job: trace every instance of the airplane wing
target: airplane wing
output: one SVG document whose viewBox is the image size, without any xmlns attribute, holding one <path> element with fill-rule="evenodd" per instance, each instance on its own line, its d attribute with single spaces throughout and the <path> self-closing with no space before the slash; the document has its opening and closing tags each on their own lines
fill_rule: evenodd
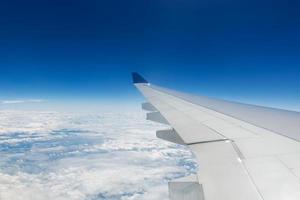
<svg viewBox="0 0 300 200">
<path fill-rule="evenodd" d="M 197 175 L 180 179 L 169 183 L 170 200 L 296 200 L 300 200 L 300 113 L 298 112 L 277 109 L 219 100 L 202 96 L 195 96 L 156 86 L 149 83 L 137 73 L 133 73 L 133 83 L 149 102 L 142 104 L 143 109 L 148 111 L 146 119 L 170 125 L 170 129 L 157 131 L 157 137 L 172 142 L 188 146 L 195 155 L 200 168 Z"/>
</svg>

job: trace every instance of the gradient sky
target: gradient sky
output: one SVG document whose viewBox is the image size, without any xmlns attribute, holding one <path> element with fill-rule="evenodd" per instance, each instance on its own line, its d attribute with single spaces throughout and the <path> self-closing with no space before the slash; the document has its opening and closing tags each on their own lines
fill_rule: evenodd
<svg viewBox="0 0 300 200">
<path fill-rule="evenodd" d="M 300 22 L 299 1 L 273 1 L 263 0 L 259 1 L 191 0 L 111 0 L 107 1 L 95 0 L 76 1 L 50 0 L 12 0 L 0 3 L 0 100 L 18 100 L 43 99 L 49 105 L 62 103 L 83 105 L 88 103 L 117 104 L 141 101 L 141 97 L 132 86 L 129 72 L 138 71 L 153 83 L 184 91 L 245 102 L 300 110 L 300 57 Z"/>
</svg>

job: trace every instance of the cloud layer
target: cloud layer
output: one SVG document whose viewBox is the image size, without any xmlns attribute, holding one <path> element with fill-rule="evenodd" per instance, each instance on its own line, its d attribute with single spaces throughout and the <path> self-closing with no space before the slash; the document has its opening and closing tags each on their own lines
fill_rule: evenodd
<svg viewBox="0 0 300 200">
<path fill-rule="evenodd" d="M 191 152 L 184 147 L 159 140 L 155 138 L 155 130 L 165 127 L 146 121 L 143 113 L 113 113 L 91 114 L 78 114 L 47 112 L 1 111 L 0 117 L 0 199 L 6 200 L 33 200 L 54 199 L 63 200 L 67 199 L 82 200 L 106 200 L 164 199 L 168 198 L 167 184 L 169 180 L 187 175 L 194 172 L 197 167 Z"/>
<path fill-rule="evenodd" d="M 30 103 L 40 103 L 45 101 L 41 99 L 28 99 L 26 100 L 5 100 L 0 102 L 3 104 L 15 104 Z"/>
</svg>

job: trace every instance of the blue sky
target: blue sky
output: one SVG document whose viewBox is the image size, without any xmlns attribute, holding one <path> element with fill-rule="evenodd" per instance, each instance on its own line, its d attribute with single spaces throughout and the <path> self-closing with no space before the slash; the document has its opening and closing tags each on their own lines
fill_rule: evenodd
<svg viewBox="0 0 300 200">
<path fill-rule="evenodd" d="M 135 0 L 123 1 L 119 0 L 105 1 L 94 0 L 80 1 L 57 1 L 35 0 L 23 1 L 14 0 L 0 3 L 0 100 L 27 99 L 44 99 L 49 107 L 52 104 L 79 104 L 83 106 L 88 103 L 115 104 L 121 105 L 141 101 L 141 97 L 131 85 L 130 72 L 137 71 L 154 83 L 184 91 L 251 103 L 282 107 L 292 109 L 300 109 L 299 77 L 300 73 L 300 36 L 300 25 L 299 3 L 295 1 L 227 1 L 219 0 L 207 1 L 159 0 L 147 1 Z"/>
</svg>

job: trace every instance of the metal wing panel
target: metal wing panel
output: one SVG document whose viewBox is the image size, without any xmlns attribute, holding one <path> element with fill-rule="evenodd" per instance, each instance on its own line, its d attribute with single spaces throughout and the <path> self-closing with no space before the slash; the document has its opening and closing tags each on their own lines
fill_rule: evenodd
<svg viewBox="0 0 300 200">
<path fill-rule="evenodd" d="M 203 189 L 205 200 L 251 200 L 261 199 L 268 200 L 293 200 L 300 199 L 300 145 L 298 139 L 295 135 L 300 129 L 294 130 L 290 135 L 289 128 L 293 129 L 298 126 L 298 113 L 265 108 L 263 107 L 253 106 L 253 110 L 248 111 L 252 106 L 237 103 L 235 108 L 233 103 L 201 97 L 201 104 L 196 103 L 179 93 L 160 88 L 143 83 L 136 85 L 153 106 L 164 116 L 169 123 L 186 143 L 193 142 L 189 145 L 195 154 L 200 166 L 200 170 L 198 176 L 199 181 Z M 224 108 L 225 112 L 220 112 L 216 110 Z M 274 120 L 275 125 L 270 124 L 270 120 Z M 229 139 L 225 142 L 217 139 Z M 281 125 L 281 121 L 284 116 L 288 117 L 283 120 Z M 239 118 L 244 113 L 246 117 Z M 251 122 L 251 117 L 257 118 Z M 265 117 L 269 117 L 269 119 L 260 120 Z M 286 121 L 291 119 L 291 123 Z M 282 126 L 278 130 L 278 126 Z"/>
<path fill-rule="evenodd" d="M 204 195 L 206 200 L 259 200 L 263 199 L 251 179 L 239 156 L 232 145 L 230 141 L 224 141 L 222 142 L 213 142 L 202 144 L 191 145 L 190 147 L 195 154 L 200 166 L 198 177 L 199 181 L 202 185 L 204 191 Z"/>
<path fill-rule="evenodd" d="M 187 115 L 183 112 L 181 110 L 185 108 L 185 105 L 178 102 L 177 101 L 174 107 L 175 98 L 169 95 L 165 95 L 160 92 L 154 90 L 143 84 L 137 85 L 137 86 L 151 103 L 156 107 L 159 111 L 167 120 L 181 137 L 185 143 L 189 144 L 190 143 L 224 139 L 224 137 L 219 134 L 208 127 L 199 123 L 194 119 Z M 173 104 L 169 103 L 173 101 Z"/>
<path fill-rule="evenodd" d="M 262 128 L 253 125 L 207 108 L 196 105 L 176 97 L 161 92 L 147 86 L 143 86 L 139 89 L 143 91 L 146 90 L 150 98 L 148 98 L 150 102 L 158 108 L 158 109 L 170 123 L 182 138 L 186 138 L 189 143 L 208 141 L 211 137 L 202 137 L 196 135 L 206 135 L 205 132 L 210 133 L 216 133 L 222 137 L 215 138 L 211 138 L 211 140 L 222 139 L 226 138 L 234 141 L 235 143 L 246 158 L 268 156 L 275 156 L 285 154 L 293 154 L 300 153 L 300 143 L 292 139 Z M 152 102 L 152 98 L 157 101 Z"/>
<path fill-rule="evenodd" d="M 151 87 L 156 90 L 172 95 L 190 102 L 218 112 L 238 119 L 254 125 L 260 127 L 267 129 L 274 132 L 300 141 L 300 112 L 290 111 L 273 108 L 271 108 L 246 104 L 216 99 L 203 96 L 197 96 L 184 93 L 152 85 Z"/>
<path fill-rule="evenodd" d="M 275 157 L 265 157 L 261 158 L 248 159 L 244 160 L 245 165 L 251 175 L 251 176 L 264 199 L 265 200 L 299 200 L 300 196 L 300 183 L 298 178 L 293 173 L 285 164 Z"/>
<path fill-rule="evenodd" d="M 187 144 L 191 143 L 208 141 L 211 140 L 218 140 L 226 138 L 230 139 L 242 137 L 256 137 L 256 135 L 236 125 L 236 121 L 230 121 L 228 117 L 224 115 L 200 106 L 185 101 L 179 98 L 174 97 L 168 94 L 165 94 L 152 88 L 147 85 L 143 84 L 138 84 L 137 87 L 141 91 L 151 104 L 153 104 L 167 120 L 178 133 Z M 231 129 L 236 126 L 237 131 L 227 131 L 221 132 L 220 129 L 223 130 Z"/>
</svg>

